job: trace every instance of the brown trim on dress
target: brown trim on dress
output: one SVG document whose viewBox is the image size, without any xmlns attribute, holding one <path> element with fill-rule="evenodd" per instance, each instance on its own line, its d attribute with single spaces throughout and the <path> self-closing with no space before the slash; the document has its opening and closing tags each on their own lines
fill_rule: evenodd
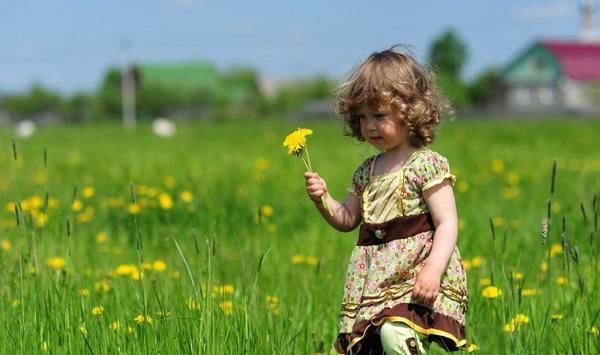
<svg viewBox="0 0 600 355">
<path fill-rule="evenodd" d="M 430 213 L 426 213 L 418 215 L 397 217 L 385 222 L 377 224 L 365 223 L 361 223 L 357 246 L 367 246 L 384 244 L 394 240 L 406 238 L 425 232 L 435 230 L 435 227 Z"/>
<path fill-rule="evenodd" d="M 453 318 L 433 311 L 422 305 L 410 303 L 402 303 L 390 308 L 384 309 L 370 320 L 365 320 L 355 324 L 351 333 L 340 333 L 335 343 L 334 347 L 339 354 L 382 354 L 380 337 L 375 330 L 387 320 L 397 322 L 402 322 L 421 334 L 427 334 L 429 341 L 435 342 L 447 351 L 456 351 L 466 345 L 465 327 Z M 349 349 L 353 341 L 356 343 Z"/>
</svg>

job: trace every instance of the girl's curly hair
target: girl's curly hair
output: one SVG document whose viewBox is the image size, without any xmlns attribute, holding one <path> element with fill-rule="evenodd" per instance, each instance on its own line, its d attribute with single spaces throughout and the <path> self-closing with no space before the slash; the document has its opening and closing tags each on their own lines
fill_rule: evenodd
<svg viewBox="0 0 600 355">
<path fill-rule="evenodd" d="M 417 148 L 433 143 L 435 126 L 439 124 L 442 115 L 451 115 L 452 111 L 447 101 L 441 96 L 435 83 L 434 73 L 424 68 L 407 52 L 398 50 L 398 45 L 387 50 L 373 53 L 363 62 L 352 70 L 346 79 L 335 89 L 336 99 L 336 112 L 342 116 L 345 125 L 346 133 L 360 141 L 366 140 L 360 133 L 360 122 L 356 116 L 357 111 L 362 107 L 376 108 L 380 105 L 389 105 L 396 112 L 408 129 L 411 144 Z"/>
</svg>

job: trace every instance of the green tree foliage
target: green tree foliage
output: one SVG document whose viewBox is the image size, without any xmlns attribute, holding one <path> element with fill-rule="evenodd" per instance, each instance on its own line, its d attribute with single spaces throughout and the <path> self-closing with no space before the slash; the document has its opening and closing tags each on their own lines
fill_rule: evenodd
<svg viewBox="0 0 600 355">
<path fill-rule="evenodd" d="M 472 82 L 469 87 L 469 93 L 471 102 L 476 105 L 480 105 L 485 103 L 489 98 L 492 93 L 492 91 L 497 82 L 499 78 L 499 74 L 497 69 L 493 68 L 489 68 L 480 73 Z"/>
<path fill-rule="evenodd" d="M 29 118 L 34 118 L 38 116 L 50 113 L 58 116 L 62 113 L 65 105 L 64 101 L 60 95 L 48 89 L 36 84 L 27 93 L 20 95 L 12 95 L 4 97 L 0 103 L 3 108 L 12 116 L 22 119 Z"/>
<path fill-rule="evenodd" d="M 452 30 L 447 30 L 434 40 L 431 45 L 429 55 L 430 63 L 438 73 L 452 79 L 457 79 L 460 77 L 462 69 L 467 59 L 468 54 L 466 46 L 457 34 Z"/>
</svg>

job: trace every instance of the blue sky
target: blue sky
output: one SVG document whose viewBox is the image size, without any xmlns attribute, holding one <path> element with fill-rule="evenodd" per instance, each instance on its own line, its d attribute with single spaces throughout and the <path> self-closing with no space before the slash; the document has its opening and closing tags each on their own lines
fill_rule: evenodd
<svg viewBox="0 0 600 355">
<path fill-rule="evenodd" d="M 64 93 L 94 90 L 107 68 L 120 64 L 125 58 L 137 62 L 155 63 L 206 60 L 222 70 L 237 64 L 255 68 L 265 77 L 279 79 L 320 74 L 339 78 L 372 51 L 384 49 L 396 43 L 411 44 L 415 54 L 423 61 L 433 39 L 448 28 L 455 29 L 469 49 L 469 60 L 463 73 L 467 80 L 488 66 L 502 67 L 527 45 L 540 38 L 574 39 L 579 33 L 579 0 L 506 0 L 502 1 L 468 0 L 407 1 L 323 0 L 255 0 L 249 1 L 213 0 L 0 0 L 0 92 L 21 91 L 36 82 Z M 129 49 L 123 49 L 125 41 L 130 43 Z"/>
</svg>

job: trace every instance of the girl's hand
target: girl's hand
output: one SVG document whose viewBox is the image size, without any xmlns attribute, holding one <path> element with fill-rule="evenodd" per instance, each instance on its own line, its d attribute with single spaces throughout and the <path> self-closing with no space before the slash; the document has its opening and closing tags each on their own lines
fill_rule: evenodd
<svg viewBox="0 0 600 355">
<path fill-rule="evenodd" d="M 305 172 L 304 176 L 306 180 L 306 189 L 309 196 L 312 201 L 316 203 L 321 203 L 321 197 L 326 195 L 327 191 L 327 187 L 325 182 L 317 173 L 313 172 Z"/>
<path fill-rule="evenodd" d="M 433 305 L 436 299 L 439 292 L 440 283 L 441 277 L 436 271 L 431 269 L 424 266 L 422 270 L 418 273 L 415 284 L 414 289 L 413 287 L 412 297 L 419 302 L 426 305 Z"/>
</svg>

